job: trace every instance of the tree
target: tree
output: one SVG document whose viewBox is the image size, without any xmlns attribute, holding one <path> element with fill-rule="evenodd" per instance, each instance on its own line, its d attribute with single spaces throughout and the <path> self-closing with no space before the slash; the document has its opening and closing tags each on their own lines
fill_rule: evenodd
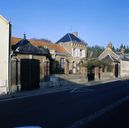
<svg viewBox="0 0 129 128">
<path fill-rule="evenodd" d="M 92 69 L 96 67 L 102 67 L 107 65 L 107 64 L 95 58 L 91 58 L 93 59 L 88 59 L 84 60 L 83 65 L 84 66 L 88 68 L 88 69 Z"/>
<path fill-rule="evenodd" d="M 97 46 L 88 47 L 88 54 L 87 52 L 88 56 L 87 54 L 88 58 L 96 58 L 104 51 L 104 47 L 103 47 L 96 45 Z"/>
<path fill-rule="evenodd" d="M 33 38 L 30 40 L 40 41 L 49 42 L 47 43 L 52 43 L 52 41 L 44 38 L 39 39 L 37 38 Z"/>
</svg>

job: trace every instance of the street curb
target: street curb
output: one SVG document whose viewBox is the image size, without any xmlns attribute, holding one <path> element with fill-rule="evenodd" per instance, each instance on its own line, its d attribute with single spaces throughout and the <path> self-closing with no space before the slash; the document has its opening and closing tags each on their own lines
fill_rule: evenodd
<svg viewBox="0 0 129 128">
<path fill-rule="evenodd" d="M 73 89 L 74 88 L 68 87 L 70 88 L 67 88 L 60 90 L 61 89 L 57 90 L 55 88 L 55 90 L 44 92 L 46 91 L 42 92 L 37 92 L 39 91 L 35 92 L 31 93 L 33 92 L 30 93 L 28 90 L 28 92 L 26 92 L 31 94 L 26 94 L 28 95 L 24 94 L 20 94 L 22 95 L 17 94 L 7 95 L 1 97 L 0 95 L 0 101 L 7 101 L 15 99 L 22 99 L 22 96 L 24 98 L 36 96 L 40 95 L 44 95 L 53 93 L 65 91 Z M 117 81 L 126 80 L 128 79 L 118 79 L 116 80 L 112 80 L 95 83 L 90 82 L 92 83 L 88 82 L 90 83 L 87 84 L 83 86 L 84 85 L 81 86 L 82 88 L 86 86 L 95 86 L 96 85 L 108 83 Z M 76 88 L 78 87 L 73 87 Z"/>
<path fill-rule="evenodd" d="M 0 97 L 0 102 L 5 101 L 9 101 L 17 99 L 22 99 L 36 96 L 45 95 L 49 94 L 54 93 L 65 91 L 72 90 L 69 88 L 65 88 L 67 89 L 59 90 L 58 91 L 56 90 L 50 91 L 42 93 L 42 92 L 39 93 L 37 92 L 30 94 L 25 95 L 27 94 L 22 95 L 24 94 L 20 95 L 19 95 L 15 94 L 17 95 L 13 94 L 8 96 L 2 97 Z"/>
<path fill-rule="evenodd" d="M 108 107 L 102 108 L 102 109 L 95 112 L 89 116 L 87 117 L 85 117 L 77 121 L 66 127 L 64 128 L 79 128 L 83 127 L 87 125 L 96 119 L 100 117 L 106 113 L 111 111 L 122 104 L 123 103 L 129 100 L 129 95 L 125 97 L 120 100 L 119 100 L 116 102 L 112 104 L 107 106 Z"/>
</svg>

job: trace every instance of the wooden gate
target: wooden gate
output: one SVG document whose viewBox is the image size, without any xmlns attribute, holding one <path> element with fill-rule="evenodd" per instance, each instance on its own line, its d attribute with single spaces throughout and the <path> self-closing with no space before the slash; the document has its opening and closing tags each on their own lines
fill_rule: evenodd
<svg viewBox="0 0 129 128">
<path fill-rule="evenodd" d="M 118 64 L 115 64 L 115 77 L 118 77 Z"/>
<path fill-rule="evenodd" d="M 21 74 L 20 76 L 21 90 L 29 90 L 39 88 L 40 74 L 40 64 L 39 60 L 31 59 L 21 59 L 21 65 L 20 70 Z"/>
</svg>

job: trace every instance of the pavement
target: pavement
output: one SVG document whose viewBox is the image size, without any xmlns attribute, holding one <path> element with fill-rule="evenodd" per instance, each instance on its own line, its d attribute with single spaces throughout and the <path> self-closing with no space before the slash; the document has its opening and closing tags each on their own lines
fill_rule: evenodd
<svg viewBox="0 0 129 128">
<path fill-rule="evenodd" d="M 1 95 L 0 97 L 0 101 L 5 101 L 9 100 L 18 99 L 29 97 L 40 95 L 44 95 L 52 93 L 55 93 L 63 91 L 71 90 L 83 87 L 89 86 L 93 86 L 95 85 L 107 83 L 117 81 L 125 80 L 128 78 L 119 79 L 121 78 L 115 78 L 117 79 L 107 80 L 92 81 L 85 83 L 81 84 L 68 82 L 68 81 L 61 85 L 49 86 L 48 86 L 48 81 L 47 83 L 42 82 L 41 84 L 40 82 L 40 87 L 39 89 L 24 91 L 16 92 L 9 94 Z M 49 83 L 50 84 L 51 84 L 53 83 Z"/>
</svg>

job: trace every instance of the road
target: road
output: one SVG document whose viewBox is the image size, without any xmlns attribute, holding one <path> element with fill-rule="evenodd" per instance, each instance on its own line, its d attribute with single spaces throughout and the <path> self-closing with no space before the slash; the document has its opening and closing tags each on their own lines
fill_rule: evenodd
<svg viewBox="0 0 129 128">
<path fill-rule="evenodd" d="M 32 125 L 36 125 L 41 126 L 44 128 L 61 128 L 65 127 L 82 118 L 88 116 L 93 113 L 107 106 L 128 95 L 129 95 L 129 81 L 118 81 L 116 82 L 108 83 L 100 85 L 90 86 L 79 88 L 72 90 L 61 92 L 37 96 L 20 99 L 18 99 L 7 101 L 0 101 L 0 127 L 3 128 L 11 128 L 19 126 Z M 122 126 L 122 121 L 121 124 Z"/>
</svg>

